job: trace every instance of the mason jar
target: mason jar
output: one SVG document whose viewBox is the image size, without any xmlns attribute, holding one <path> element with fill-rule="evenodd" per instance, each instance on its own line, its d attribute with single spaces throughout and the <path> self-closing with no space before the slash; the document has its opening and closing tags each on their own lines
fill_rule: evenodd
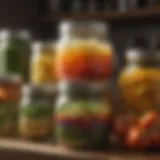
<svg viewBox="0 0 160 160">
<path fill-rule="evenodd" d="M 56 137 L 57 143 L 66 147 L 81 148 L 100 148 L 107 147 L 108 143 L 110 125 L 111 109 L 109 102 L 104 101 L 102 94 L 101 97 L 95 99 L 95 95 L 91 95 L 91 88 L 88 87 L 87 84 L 79 84 L 73 83 L 71 84 L 67 83 L 61 84 L 60 95 L 58 99 L 56 104 L 55 117 L 56 133 Z"/>
<path fill-rule="evenodd" d="M 132 108 L 142 111 L 140 110 L 149 109 L 159 109 L 160 101 L 160 93 L 159 89 L 160 85 L 160 76 L 159 78 L 160 70 L 160 58 L 157 56 L 152 55 L 150 56 L 140 55 L 137 54 L 133 55 L 129 55 L 128 60 L 129 64 L 126 67 L 122 72 L 120 78 L 120 83 L 119 83 L 121 91 L 122 96 L 126 105 L 126 107 Z"/>
<path fill-rule="evenodd" d="M 4 76 L 8 76 L 15 75 L 21 76 L 24 81 L 27 81 L 28 79 L 29 62 L 30 56 L 30 47 L 31 35 L 28 30 L 21 30 L 15 31 L 7 30 L 3 30 L 1 31 L 0 32 L 0 39 L 1 43 L 0 44 L 0 74 Z"/>
<path fill-rule="evenodd" d="M 80 80 L 99 81 L 103 81 L 107 80 L 111 77 L 112 69 L 113 69 L 112 62 L 113 57 L 112 54 L 112 47 L 110 42 L 108 39 L 107 27 L 104 23 L 91 21 L 82 21 L 74 22 L 70 21 L 72 22 L 62 22 L 60 25 L 60 38 L 57 45 L 58 46 L 57 51 L 57 57 L 56 61 L 57 75 L 61 80 Z"/>
<path fill-rule="evenodd" d="M 159 121 L 158 116 L 159 118 L 160 94 L 160 58 L 159 54 L 155 54 L 152 50 L 140 46 L 137 48 L 128 50 L 127 55 L 127 65 L 122 71 L 120 75 L 119 83 L 120 93 L 123 104 L 123 108 L 121 112 L 120 116 L 117 116 L 117 121 L 122 124 L 120 128 L 123 134 L 125 129 L 125 136 L 129 137 L 127 141 L 127 146 L 132 147 L 147 147 L 152 145 L 154 140 L 156 144 L 159 136 L 160 138 L 159 125 Z M 136 133 L 135 137 L 131 137 L 135 134 L 132 132 Z"/>
<path fill-rule="evenodd" d="M 0 136 L 14 137 L 17 136 L 17 127 L 18 109 L 18 104 L 21 97 L 21 79 L 18 77 L 0 77 Z"/>
<path fill-rule="evenodd" d="M 51 137 L 51 136 L 53 132 L 53 100 L 50 95 L 47 94 L 52 93 L 54 92 L 51 92 L 51 86 L 49 87 L 50 91 L 47 89 L 46 91 L 46 86 L 42 87 L 43 86 L 28 85 L 23 87 L 23 95 L 22 100 L 20 104 L 19 117 L 19 133 L 21 137 L 26 139 L 33 140 L 43 140 Z"/>
<path fill-rule="evenodd" d="M 55 65 L 54 61 L 55 61 L 54 57 L 55 49 L 54 45 L 52 43 L 46 42 L 35 42 L 33 45 L 32 52 L 33 52 L 31 60 L 30 76 L 31 82 L 38 85 L 39 84 L 52 84 L 56 82 L 56 78 Z"/>
</svg>

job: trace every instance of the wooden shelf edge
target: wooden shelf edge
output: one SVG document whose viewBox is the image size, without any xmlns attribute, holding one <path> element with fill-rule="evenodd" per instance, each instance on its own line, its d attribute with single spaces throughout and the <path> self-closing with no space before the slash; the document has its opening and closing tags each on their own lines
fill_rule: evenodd
<svg viewBox="0 0 160 160">
<path fill-rule="evenodd" d="M 113 12 L 95 13 L 60 13 L 47 15 L 40 17 L 40 21 L 43 22 L 53 22 L 58 20 L 69 19 L 96 19 L 111 20 L 118 20 L 132 18 L 147 18 L 156 17 L 160 17 L 160 5 L 157 6 L 149 8 L 142 9 L 138 9 L 125 12 Z"/>
<path fill-rule="evenodd" d="M 68 150 L 59 146 L 57 146 L 49 144 L 41 144 L 28 142 L 20 140 L 1 139 L 0 140 L 0 150 L 9 150 L 14 151 L 25 152 L 29 153 L 29 152 L 42 155 L 57 157 L 68 158 L 74 159 L 89 160 L 104 160 L 108 159 L 117 160 L 128 160 L 126 159 L 134 160 L 138 159 L 143 160 L 159 160 L 160 158 L 160 153 L 158 154 L 153 155 L 149 155 L 137 153 L 138 154 L 132 153 L 125 154 L 115 153 L 109 153 L 105 152 L 101 153 L 95 152 L 75 151 Z"/>
<path fill-rule="evenodd" d="M 50 144 L 34 143 L 27 141 L 18 140 L 6 139 L 0 139 L 0 149 L 8 150 L 19 151 L 26 152 L 30 152 L 43 155 L 49 156 L 66 158 L 77 159 L 93 160 L 101 160 L 102 156 L 103 158 L 108 156 L 109 155 L 105 153 L 101 153 L 85 152 L 69 150 L 60 146 L 58 146 Z"/>
</svg>

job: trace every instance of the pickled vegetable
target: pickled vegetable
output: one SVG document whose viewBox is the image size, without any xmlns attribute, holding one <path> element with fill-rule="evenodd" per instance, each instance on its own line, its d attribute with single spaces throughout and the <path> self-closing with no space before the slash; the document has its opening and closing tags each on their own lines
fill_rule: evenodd
<svg viewBox="0 0 160 160">
<path fill-rule="evenodd" d="M 48 136 L 52 133 L 53 129 L 52 122 L 52 107 L 48 106 L 38 105 L 36 105 L 32 104 L 34 105 L 22 107 L 20 110 L 19 127 L 19 129 L 20 135 L 26 138 L 41 138 L 47 136 Z"/>
<path fill-rule="evenodd" d="M 1 103 L 0 106 L 0 136 L 16 136 L 17 134 L 17 110 L 14 109 L 17 108 L 16 104 L 8 103 Z"/>
<path fill-rule="evenodd" d="M 104 44 L 97 41 L 91 40 L 79 40 L 71 42 L 64 47 L 60 48 L 57 55 L 57 73 L 60 79 L 76 79 L 80 80 L 84 79 L 91 80 L 102 80 L 109 79 L 111 75 L 112 71 L 112 52 L 109 46 L 105 45 Z"/>
<path fill-rule="evenodd" d="M 58 109 L 57 108 L 56 117 L 56 133 L 58 142 L 66 144 L 67 146 L 72 144 L 73 145 L 77 147 L 81 147 L 88 146 L 92 144 L 94 145 L 100 143 L 105 143 L 107 140 L 107 133 L 109 129 L 110 109 L 107 109 L 106 105 L 103 103 L 90 102 L 80 101 L 74 101 L 76 102 L 72 102 L 65 104 Z"/>
<path fill-rule="evenodd" d="M 54 83 L 56 80 L 55 69 L 54 71 L 55 66 L 53 54 L 54 54 L 54 50 L 53 49 L 50 49 L 46 50 L 40 51 L 41 53 L 32 61 L 31 66 L 31 81 L 35 84 L 39 84 Z M 34 53 L 37 54 L 39 53 Z"/>
<path fill-rule="evenodd" d="M 130 67 L 132 68 L 128 68 L 123 71 L 120 78 L 120 88 L 122 97 L 124 101 L 126 107 L 129 108 L 135 109 L 141 111 L 147 110 L 150 109 L 159 110 L 160 102 L 160 70 L 159 68 L 155 69 L 146 68 Z"/>
</svg>

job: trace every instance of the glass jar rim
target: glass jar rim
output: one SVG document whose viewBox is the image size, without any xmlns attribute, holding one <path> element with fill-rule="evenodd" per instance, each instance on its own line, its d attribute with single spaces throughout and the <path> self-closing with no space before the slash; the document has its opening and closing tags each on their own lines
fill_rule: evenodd
<svg viewBox="0 0 160 160">
<path fill-rule="evenodd" d="M 75 36 L 73 35 L 78 36 L 84 36 L 82 35 L 86 36 L 88 35 L 89 36 L 106 36 L 108 32 L 108 25 L 106 23 L 99 21 L 71 21 L 68 20 L 61 22 L 59 26 L 59 31 L 61 36 L 70 35 Z"/>
<path fill-rule="evenodd" d="M 126 58 L 127 62 L 132 63 L 147 64 L 153 64 L 159 66 L 160 64 L 160 56 L 159 54 L 155 54 L 151 52 L 153 51 L 147 51 L 152 53 L 149 53 L 145 52 L 145 50 L 138 48 L 140 49 L 133 49 L 129 50 L 126 54 Z"/>
</svg>

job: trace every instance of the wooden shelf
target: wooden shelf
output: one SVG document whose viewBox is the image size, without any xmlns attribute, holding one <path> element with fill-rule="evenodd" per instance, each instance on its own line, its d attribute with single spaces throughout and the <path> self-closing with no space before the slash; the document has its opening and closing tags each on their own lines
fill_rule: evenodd
<svg viewBox="0 0 160 160">
<path fill-rule="evenodd" d="M 160 18 L 160 7 L 159 5 L 154 7 L 149 8 L 133 10 L 125 12 L 114 12 L 96 13 L 60 13 L 48 15 L 43 16 L 39 19 L 43 22 L 53 22 L 58 20 L 69 19 L 101 19 L 110 21 L 115 20 L 131 19 L 136 18 L 136 19 L 143 18 L 152 18 L 156 17 Z"/>
<path fill-rule="evenodd" d="M 59 160 L 105 160 L 137 160 L 159 160 L 160 158 L 160 153 L 158 154 L 153 155 L 149 154 L 138 154 L 132 153 L 128 154 L 112 153 L 103 152 L 103 153 L 96 152 L 92 152 L 78 151 L 68 150 L 59 146 L 55 146 L 50 144 L 41 144 L 28 142 L 17 140 L 9 140 L 1 139 L 0 142 L 0 159 L 5 159 L 3 158 L 8 156 L 11 154 L 10 156 L 16 154 L 22 155 L 17 157 L 20 157 L 24 160 L 25 158 L 25 157 L 24 154 L 32 156 L 30 160 L 35 159 L 35 157 L 34 155 L 44 157 L 45 157 L 44 160 L 52 159 Z M 10 160 L 9 159 L 4 158 L 8 160 Z M 32 158 L 32 157 L 34 156 L 34 158 Z M 25 153 L 23 154 L 20 153 Z M 27 159 L 26 157 L 27 160 L 30 158 Z"/>
</svg>

